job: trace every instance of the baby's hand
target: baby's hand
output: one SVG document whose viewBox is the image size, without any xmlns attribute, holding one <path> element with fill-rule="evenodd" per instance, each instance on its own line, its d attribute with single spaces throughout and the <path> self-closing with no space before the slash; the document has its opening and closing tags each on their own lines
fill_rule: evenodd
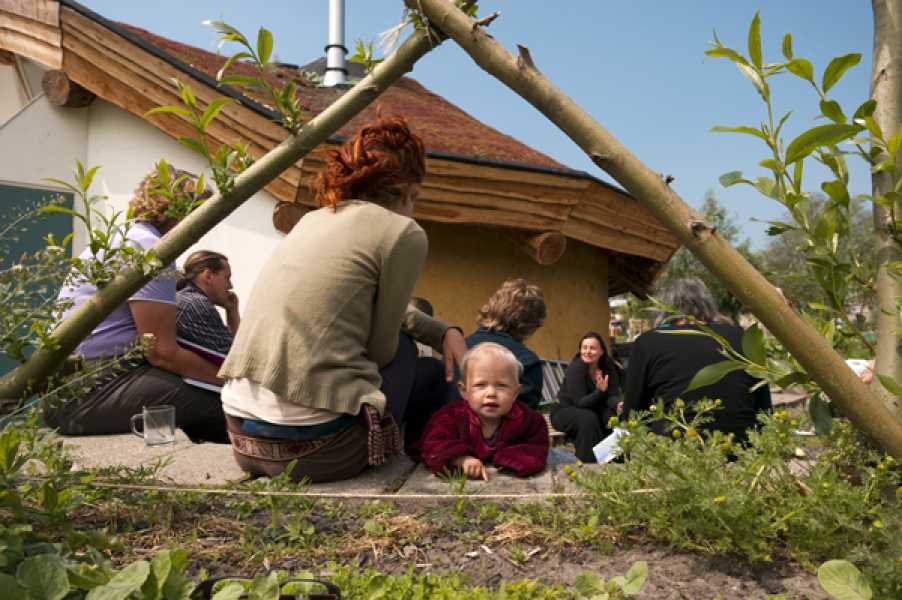
<svg viewBox="0 0 902 600">
<path fill-rule="evenodd" d="M 454 462 L 456 466 L 460 467 L 468 478 L 475 479 L 481 478 L 486 481 L 488 481 L 488 473 L 483 463 L 477 458 L 469 456 L 458 457 Z"/>
</svg>

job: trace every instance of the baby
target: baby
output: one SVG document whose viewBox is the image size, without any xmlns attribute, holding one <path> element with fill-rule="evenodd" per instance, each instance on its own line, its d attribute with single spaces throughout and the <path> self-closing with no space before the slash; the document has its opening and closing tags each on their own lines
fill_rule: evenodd
<svg viewBox="0 0 902 600">
<path fill-rule="evenodd" d="M 433 473 L 456 469 L 462 470 L 467 477 L 488 480 L 487 464 L 508 470 L 519 476 L 529 476 L 542 470 L 546 464 L 549 448 L 549 435 L 546 421 L 540 413 L 517 401 L 522 366 L 510 351 L 497 343 L 487 342 L 478 345 L 467 352 L 462 359 L 459 387 L 463 400 L 451 402 L 438 411 L 428 423 L 420 445 L 421 459 Z"/>
</svg>

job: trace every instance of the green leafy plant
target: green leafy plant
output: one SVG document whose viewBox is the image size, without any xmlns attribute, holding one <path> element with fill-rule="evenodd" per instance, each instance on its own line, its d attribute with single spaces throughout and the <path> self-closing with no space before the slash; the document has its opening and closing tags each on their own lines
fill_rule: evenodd
<svg viewBox="0 0 902 600">
<path fill-rule="evenodd" d="M 842 560 L 831 560 L 819 566 L 817 574 L 818 580 L 824 590 L 833 598 L 837 600 L 869 600 L 873 597 L 870 586 L 856 567 L 848 561 Z"/>
<path fill-rule="evenodd" d="M 252 44 L 239 30 L 222 21 L 210 20 L 203 23 L 212 27 L 220 34 L 219 45 L 220 49 L 227 42 L 237 43 L 242 49 L 229 56 L 217 74 L 216 78 L 220 85 L 227 85 L 259 92 L 263 94 L 281 116 L 283 126 L 292 133 L 297 133 L 303 125 L 303 109 L 297 96 L 297 86 L 292 80 L 279 88 L 270 83 L 268 76 L 272 66 L 273 47 L 274 41 L 271 32 L 263 27 L 258 30 L 256 44 Z M 248 61 L 258 73 L 257 77 L 238 74 L 226 74 L 227 70 L 238 61 Z"/>
<path fill-rule="evenodd" d="M 656 404 L 652 411 L 631 415 L 627 427 L 630 433 L 621 442 L 626 460 L 616 468 L 590 472 L 575 468 L 576 483 L 592 493 L 600 523 L 626 533 L 638 527 L 676 547 L 717 554 L 739 554 L 753 561 L 772 561 L 787 555 L 809 567 L 839 555 L 858 565 L 879 590 L 880 597 L 893 597 L 902 591 L 902 580 L 898 568 L 898 558 L 902 553 L 902 540 L 892 532 L 902 526 L 902 505 L 886 491 L 895 487 L 901 470 L 892 457 L 880 455 L 855 435 L 839 434 L 851 426 L 838 421 L 833 435 L 823 437 L 822 460 L 801 465 L 792 464 L 799 443 L 792 431 L 800 424 L 784 410 L 761 416 L 761 430 L 749 432 L 748 444 L 738 444 L 729 436 L 706 428 L 719 402 L 706 400 L 690 407 L 678 400 L 669 410 Z M 656 435 L 647 428 L 651 421 L 664 422 L 669 428 L 669 436 Z M 652 490 L 636 496 L 635 489 Z"/>
<path fill-rule="evenodd" d="M 625 575 L 612 577 L 608 582 L 598 575 L 590 572 L 584 572 L 578 575 L 574 585 L 579 596 L 588 600 L 619 600 L 629 596 L 637 596 L 641 591 L 648 576 L 648 567 L 646 561 L 639 561 L 634 563 Z"/>
<path fill-rule="evenodd" d="M 821 297 L 798 307 L 804 315 L 840 353 L 860 345 L 872 356 L 874 351 L 871 341 L 865 334 L 863 316 L 850 317 L 851 303 L 872 297 L 874 288 L 874 267 L 870 257 L 859 255 L 858 248 L 847 242 L 860 205 L 868 202 L 886 207 L 889 213 L 888 232 L 897 245 L 902 249 L 902 237 L 894 207 L 902 191 L 902 171 L 896 163 L 896 155 L 902 143 L 902 125 L 896 132 L 883 132 L 873 117 L 877 104 L 872 100 L 863 101 L 850 115 L 829 94 L 845 73 L 860 62 L 860 54 L 854 53 L 839 56 L 829 61 L 818 82 L 811 61 L 795 54 L 790 33 L 783 36 L 781 61 L 773 63 L 764 62 L 760 30 L 760 16 L 756 13 L 748 30 L 748 56 L 723 44 L 715 34 L 713 46 L 705 55 L 730 60 L 752 84 L 766 107 L 766 120 L 759 125 L 716 126 L 711 131 L 747 135 L 757 138 L 766 146 L 769 155 L 758 163 L 769 174 L 751 179 L 738 170 L 727 173 L 719 178 L 723 186 L 748 185 L 784 206 L 789 216 L 788 221 L 770 221 L 769 235 L 792 233 L 799 242 L 795 249 L 804 256 L 809 275 L 817 284 Z M 810 128 L 787 142 L 781 134 L 792 112 L 776 117 L 770 84 L 772 78 L 785 73 L 809 83 L 818 101 L 819 115 L 826 123 Z M 773 343 L 771 349 L 775 352 L 774 368 L 761 372 L 777 385 L 800 384 L 814 397 L 812 410 L 821 429 L 829 423 L 824 418 L 828 401 L 795 360 L 780 345 Z M 887 173 L 891 179 L 890 192 L 876 197 L 850 194 L 847 158 L 850 154 L 863 159 L 873 171 Z M 804 187 L 805 164 L 811 158 L 827 168 L 833 178 L 819 185 L 826 199 L 817 202 Z M 893 394 L 901 387 L 888 376 L 880 380 Z M 894 277 L 902 277 L 902 262 L 889 265 Z"/>
<path fill-rule="evenodd" d="M 362 40 L 358 39 L 355 43 L 355 54 L 348 59 L 351 62 L 360 64 L 364 66 L 366 73 L 372 72 L 384 59 L 377 59 L 374 55 L 374 45 L 372 41 L 366 43 Z"/>
</svg>

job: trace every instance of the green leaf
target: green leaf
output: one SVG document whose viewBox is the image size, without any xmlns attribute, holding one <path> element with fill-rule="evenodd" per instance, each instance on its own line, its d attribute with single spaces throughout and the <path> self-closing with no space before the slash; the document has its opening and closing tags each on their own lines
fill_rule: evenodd
<svg viewBox="0 0 902 600">
<path fill-rule="evenodd" d="M 729 187 L 738 183 L 743 182 L 749 182 L 744 179 L 741 171 L 731 171 L 720 176 L 719 181 L 723 187 Z"/>
<path fill-rule="evenodd" d="M 809 415 L 815 427 L 815 430 L 818 435 L 828 435 L 832 428 L 832 413 L 830 404 L 823 400 L 820 394 L 816 393 L 809 398 L 808 403 L 808 407 Z"/>
<path fill-rule="evenodd" d="M 807 130 L 794 139 L 789 145 L 786 152 L 786 163 L 790 164 L 806 157 L 819 147 L 833 145 L 852 137 L 860 130 L 859 126 L 844 124 L 827 124 Z"/>
<path fill-rule="evenodd" d="M 784 56 L 788 61 L 792 60 L 793 56 L 792 51 L 792 37 L 790 33 L 786 33 L 784 37 L 782 43 L 782 51 Z"/>
<path fill-rule="evenodd" d="M 885 389 L 894 395 L 898 397 L 902 397 L 902 386 L 892 377 L 888 375 L 882 374 L 877 374 L 879 380 Z"/>
<path fill-rule="evenodd" d="M 0 597 L 12 599 L 13 598 L 21 598 L 24 591 L 17 583 L 15 577 L 4 573 L 0 573 Z"/>
<path fill-rule="evenodd" d="M 786 68 L 793 74 L 801 78 L 813 83 L 813 68 L 811 63 L 807 59 L 799 58 L 794 58 L 787 63 Z"/>
<path fill-rule="evenodd" d="M 742 73 L 751 81 L 761 96 L 766 100 L 769 98 L 769 89 L 761 74 L 753 67 L 747 64 L 737 64 L 737 66 Z"/>
<path fill-rule="evenodd" d="M 576 592 L 582 596 L 588 598 L 592 598 L 597 594 L 604 591 L 605 587 L 605 580 L 595 573 L 588 571 L 581 571 L 576 577 L 574 581 L 574 587 Z"/>
<path fill-rule="evenodd" d="M 874 120 L 872 116 L 867 116 L 860 120 L 871 134 L 873 137 L 882 142 L 884 138 L 882 130 L 878 123 Z"/>
<path fill-rule="evenodd" d="M 150 566 L 148 562 L 141 560 L 129 565 L 119 572 L 105 585 L 95 588 L 88 593 L 85 600 L 125 600 L 132 594 L 140 590 L 150 573 Z"/>
<path fill-rule="evenodd" d="M 889 156 L 894 158 L 897 153 L 902 145 L 902 123 L 893 135 L 887 142 L 887 152 Z"/>
<path fill-rule="evenodd" d="M 759 130 L 751 127 L 743 126 L 732 127 L 722 126 L 713 126 L 710 131 L 713 132 L 727 132 L 748 134 L 759 138 L 767 142 L 768 138 L 766 134 Z"/>
<path fill-rule="evenodd" d="M 637 561 L 631 567 L 625 575 L 625 579 L 620 585 L 623 594 L 627 596 L 634 596 L 640 593 L 644 585 L 648 575 L 648 566 L 646 561 Z"/>
<path fill-rule="evenodd" d="M 766 361 L 765 338 L 764 333 L 756 323 L 749 327 L 744 333 L 742 339 L 742 353 L 752 362 L 759 365 L 766 366 Z"/>
<path fill-rule="evenodd" d="M 868 583 L 858 569 L 848 561 L 842 560 L 830 560 L 819 566 L 817 574 L 818 580 L 825 591 L 837 600 L 871 600 L 872 592 Z"/>
<path fill-rule="evenodd" d="M 271 572 L 266 576 L 260 576 L 254 579 L 251 585 L 248 596 L 249 600 L 279 600 L 280 588 L 276 572 Z"/>
<path fill-rule="evenodd" d="M 805 373 L 800 371 L 795 371 L 776 380 L 775 383 L 779 387 L 784 389 L 796 384 L 803 384 L 809 382 L 810 380 L 809 376 Z"/>
<path fill-rule="evenodd" d="M 860 62 L 861 55 L 857 53 L 853 53 L 834 58 L 828 65 L 823 73 L 822 82 L 822 89 L 824 94 L 837 83 L 846 71 Z"/>
<path fill-rule="evenodd" d="M 206 127 L 219 113 L 226 105 L 235 101 L 234 99 L 226 97 L 217 97 L 208 104 L 200 120 L 201 127 Z"/>
<path fill-rule="evenodd" d="M 841 181 L 835 180 L 833 181 L 824 182 L 821 186 L 822 190 L 835 202 L 847 206 L 850 200 L 847 185 Z"/>
<path fill-rule="evenodd" d="M 227 58 L 223 65 L 217 72 L 216 76 L 216 80 L 219 81 L 222 79 L 225 72 L 232 64 L 238 60 L 245 59 L 252 59 L 254 58 L 252 54 L 248 52 L 239 52 L 234 54 Z"/>
<path fill-rule="evenodd" d="M 191 119 L 192 116 L 189 110 L 179 106 L 161 106 L 152 109 L 144 113 L 145 117 L 155 114 L 168 113 L 179 115 L 187 119 Z"/>
<path fill-rule="evenodd" d="M 70 586 L 64 565 L 61 558 L 55 554 L 42 554 L 37 556 L 29 557 L 19 564 L 16 574 L 16 579 L 19 586 L 27 590 L 27 598 L 37 600 L 61 600 L 70 592 Z"/>
<path fill-rule="evenodd" d="M 784 169 L 783 165 L 778 161 L 774 159 L 764 159 L 758 162 L 758 165 L 768 169 L 776 173 L 782 173 Z"/>
<path fill-rule="evenodd" d="M 740 65 L 748 66 L 748 61 L 734 50 L 721 46 L 712 48 L 705 51 L 705 54 L 710 57 L 719 58 L 726 58 Z"/>
<path fill-rule="evenodd" d="M 726 360 L 708 365 L 697 372 L 690 382 L 684 393 L 710 385 L 714 384 L 730 373 L 744 368 L 743 364 L 730 360 Z"/>
<path fill-rule="evenodd" d="M 776 181 L 771 177 L 757 177 L 754 184 L 755 188 L 765 196 L 775 199 L 779 198 Z"/>
<path fill-rule="evenodd" d="M 838 102 L 832 100 L 828 101 L 822 101 L 820 103 L 820 107 L 822 114 L 833 122 L 842 124 L 848 122 Z"/>
<path fill-rule="evenodd" d="M 260 79 L 254 77 L 241 75 L 228 75 L 219 79 L 219 85 L 233 86 L 251 88 L 260 88 L 265 87 Z"/>
<path fill-rule="evenodd" d="M 853 115 L 853 120 L 863 119 L 867 117 L 872 116 L 876 108 L 876 101 L 873 99 L 869 99 L 860 105 Z"/>
<path fill-rule="evenodd" d="M 201 142 L 194 138 L 184 136 L 177 139 L 179 142 L 193 151 L 203 156 L 207 156 L 207 149 Z"/>
<path fill-rule="evenodd" d="M 217 592 L 212 598 L 212 600 L 238 600 L 245 592 L 244 586 L 236 582 L 234 582 L 229 584 Z"/>
<path fill-rule="evenodd" d="M 150 566 L 150 573 L 142 588 L 142 592 L 144 596 L 144 600 L 159 600 L 162 596 L 164 586 L 172 570 L 172 563 L 169 550 L 163 550 L 156 555 L 151 561 Z"/>
<path fill-rule="evenodd" d="M 258 32 L 257 49 L 258 58 L 261 65 L 265 65 L 271 56 L 273 47 L 273 37 L 271 32 L 262 26 Z"/>
<path fill-rule="evenodd" d="M 748 31 L 748 44 L 749 56 L 753 64 L 760 69 L 762 64 L 761 38 L 760 31 L 760 16 L 759 11 L 756 11 Z"/>
</svg>

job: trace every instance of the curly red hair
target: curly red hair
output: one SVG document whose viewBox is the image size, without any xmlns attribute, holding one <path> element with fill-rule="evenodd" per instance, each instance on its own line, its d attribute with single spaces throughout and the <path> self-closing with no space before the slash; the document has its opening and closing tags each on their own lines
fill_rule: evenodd
<svg viewBox="0 0 902 600">
<path fill-rule="evenodd" d="M 318 180 L 317 205 L 335 207 L 339 201 L 351 199 L 362 199 L 388 206 L 400 199 L 405 185 L 420 183 L 425 175 L 425 148 L 419 136 L 412 132 L 404 118 L 395 116 L 378 119 L 362 128 L 355 136 L 344 143 L 339 150 L 330 151 L 327 163 Z"/>
</svg>

